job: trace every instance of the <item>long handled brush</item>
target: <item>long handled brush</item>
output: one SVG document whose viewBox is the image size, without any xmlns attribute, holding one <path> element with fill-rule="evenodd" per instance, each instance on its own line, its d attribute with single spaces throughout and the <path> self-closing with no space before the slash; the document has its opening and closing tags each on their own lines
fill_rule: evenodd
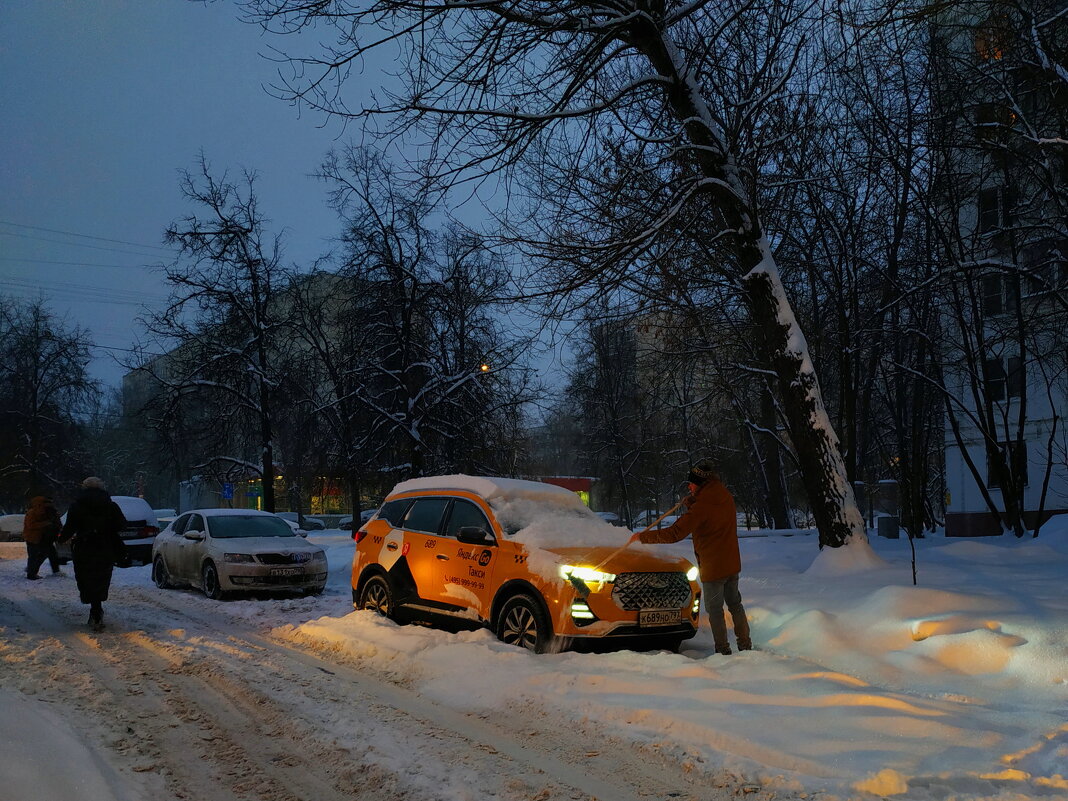
<svg viewBox="0 0 1068 801">
<path fill-rule="evenodd" d="M 588 597 L 590 593 L 590 589 L 586 583 L 573 575 L 569 575 L 568 579 L 575 589 L 578 594 L 584 599 Z M 639 535 L 647 532 L 653 528 L 665 518 L 677 510 L 684 504 L 681 500 L 677 504 L 665 512 L 639 532 L 637 532 Z M 593 569 L 598 571 L 605 565 L 626 549 L 631 544 L 629 539 L 624 545 L 614 551 Z"/>
</svg>

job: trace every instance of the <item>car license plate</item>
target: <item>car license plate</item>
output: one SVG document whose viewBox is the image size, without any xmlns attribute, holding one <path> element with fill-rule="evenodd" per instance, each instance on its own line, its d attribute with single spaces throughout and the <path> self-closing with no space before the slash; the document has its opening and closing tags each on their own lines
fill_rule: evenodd
<svg viewBox="0 0 1068 801">
<path fill-rule="evenodd" d="M 290 576 L 299 575 L 304 571 L 300 568 L 292 567 L 290 568 L 274 568 L 270 569 L 270 576 Z"/>
<path fill-rule="evenodd" d="M 679 623 L 681 619 L 681 610 L 677 609 L 655 609 L 651 610 L 639 610 L 639 626 L 644 627 L 670 625 Z"/>
</svg>

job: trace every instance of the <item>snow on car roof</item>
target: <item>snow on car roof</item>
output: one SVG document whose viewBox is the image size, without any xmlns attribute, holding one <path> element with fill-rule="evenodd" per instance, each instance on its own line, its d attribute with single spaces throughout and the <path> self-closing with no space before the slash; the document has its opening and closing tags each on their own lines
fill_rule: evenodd
<svg viewBox="0 0 1068 801">
<path fill-rule="evenodd" d="M 511 501 L 520 499 L 539 500 L 546 500 L 555 504 L 574 506 L 583 503 L 576 494 L 562 487 L 542 482 L 498 477 L 472 476 L 461 474 L 411 479 L 401 482 L 394 487 L 393 492 L 461 490 L 473 493 L 488 501 L 498 499 Z"/>
<path fill-rule="evenodd" d="M 392 492 L 465 491 L 478 495 L 489 503 L 506 534 L 530 546 L 545 549 L 564 547 L 618 547 L 627 541 L 620 536 L 619 530 L 594 514 L 574 492 L 558 486 L 536 481 L 459 474 L 413 479 L 399 483 Z M 527 567 L 546 576 L 555 575 L 557 561 L 551 560 L 535 566 L 533 553 Z"/>
<path fill-rule="evenodd" d="M 196 513 L 209 516 L 253 515 L 260 516 L 268 516 L 277 517 L 272 513 L 258 510 L 250 509 L 216 508 L 204 508 L 190 510 L 186 513 Z"/>
</svg>

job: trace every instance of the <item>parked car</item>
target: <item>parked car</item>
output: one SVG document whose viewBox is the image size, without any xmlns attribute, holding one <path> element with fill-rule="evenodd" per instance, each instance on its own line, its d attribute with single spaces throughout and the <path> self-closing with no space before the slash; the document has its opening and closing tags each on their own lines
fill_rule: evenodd
<svg viewBox="0 0 1068 801">
<path fill-rule="evenodd" d="M 293 533 L 300 536 L 305 537 L 307 536 L 307 531 L 299 526 L 295 521 L 292 521 L 285 518 L 281 517 L 276 513 L 275 516 L 282 520 L 289 526 Z"/>
<path fill-rule="evenodd" d="M 599 517 L 611 525 L 618 526 L 623 526 L 624 524 L 620 517 L 616 513 L 603 511 L 594 513 Z"/>
<path fill-rule="evenodd" d="M 643 529 L 655 523 L 654 529 L 658 529 L 668 527 L 678 519 L 680 515 L 669 515 L 656 522 L 663 512 L 652 510 L 647 510 L 642 512 L 635 518 L 633 526 L 635 531 Z"/>
<path fill-rule="evenodd" d="M 324 522 L 312 516 L 307 515 L 303 516 L 303 526 L 296 512 L 287 511 L 274 513 L 278 516 L 301 527 L 304 531 L 322 530 L 326 528 Z"/>
<path fill-rule="evenodd" d="M 359 517 L 361 526 L 367 522 L 379 511 L 376 507 L 372 509 L 365 509 L 361 511 Z M 353 527 L 353 517 L 349 515 L 341 518 L 338 524 L 339 530 L 351 530 Z"/>
<path fill-rule="evenodd" d="M 229 509 L 201 509 L 182 514 L 157 537 L 152 554 L 152 577 L 158 588 L 186 585 L 201 589 L 208 598 L 218 599 L 236 591 L 299 591 L 306 595 L 317 595 L 324 590 L 328 571 L 325 551 L 296 534 L 285 521 L 270 513 L 253 510 Z"/>
<path fill-rule="evenodd" d="M 120 534 L 126 546 L 127 554 L 133 564 L 147 564 L 151 563 L 153 542 L 160 529 L 159 521 L 155 512 L 144 498 L 132 496 L 116 496 L 110 497 L 119 507 L 128 523 Z M 71 560 L 70 541 L 63 543 L 57 543 L 57 551 L 61 564 Z M 66 523 L 66 513 L 60 519 Z"/>
<path fill-rule="evenodd" d="M 23 537 L 24 518 L 24 514 L 7 514 L 5 515 L 0 515 L 0 541 L 22 541 Z"/>
<path fill-rule="evenodd" d="M 545 483 L 486 477 L 448 476 L 408 480 L 396 485 L 374 518 L 352 534 L 357 544 L 351 577 L 354 607 L 373 610 L 394 619 L 416 618 L 487 626 L 503 641 L 539 652 L 596 643 L 651 644 L 673 649 L 696 633 L 701 589 L 695 567 L 684 559 L 662 555 L 642 545 L 623 549 L 627 536 L 598 517 L 571 491 Z"/>
<path fill-rule="evenodd" d="M 326 529 L 337 529 L 341 520 L 347 516 L 337 513 L 323 513 L 315 515 L 315 518 L 323 523 Z"/>
</svg>

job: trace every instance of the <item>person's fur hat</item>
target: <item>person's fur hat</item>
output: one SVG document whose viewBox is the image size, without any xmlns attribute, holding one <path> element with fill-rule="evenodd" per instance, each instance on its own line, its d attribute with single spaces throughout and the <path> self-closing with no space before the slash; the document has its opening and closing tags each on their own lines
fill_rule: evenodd
<svg viewBox="0 0 1068 801">
<path fill-rule="evenodd" d="M 95 476 L 91 476 L 84 479 L 81 483 L 81 487 L 87 489 L 92 488 L 101 490 L 105 490 L 106 486 L 103 480 Z"/>
<path fill-rule="evenodd" d="M 691 467 L 687 478 L 688 482 L 701 486 L 710 480 L 719 477 L 715 465 L 710 459 L 702 459 Z"/>
</svg>

